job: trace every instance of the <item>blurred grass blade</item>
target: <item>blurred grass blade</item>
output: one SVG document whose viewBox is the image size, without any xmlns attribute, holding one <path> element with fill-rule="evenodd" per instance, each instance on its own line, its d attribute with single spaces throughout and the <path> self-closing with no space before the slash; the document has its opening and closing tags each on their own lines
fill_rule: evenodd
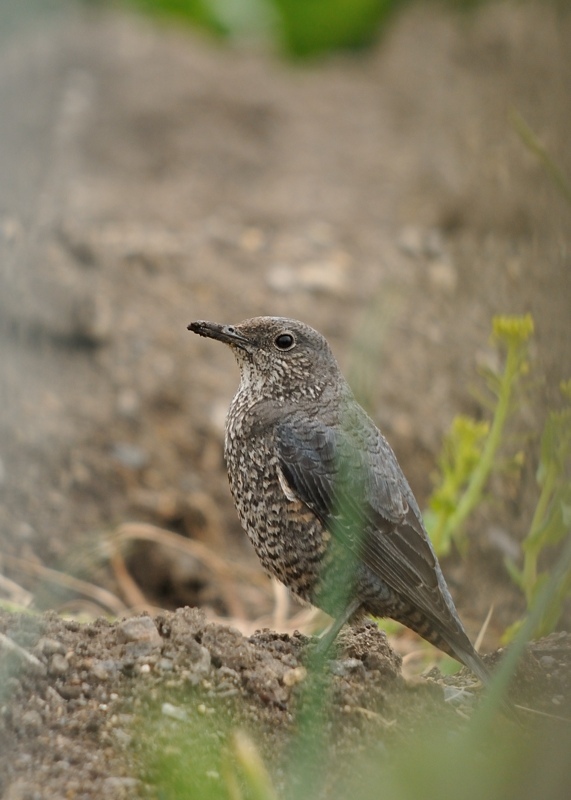
<svg viewBox="0 0 571 800">
<path fill-rule="evenodd" d="M 552 575 L 539 592 L 536 600 L 528 615 L 519 629 L 512 643 L 506 653 L 482 702 L 475 713 L 473 719 L 471 729 L 476 736 L 481 735 L 482 729 L 490 726 L 506 695 L 508 686 L 526 646 L 536 628 L 558 593 L 560 585 L 571 568 L 571 535 L 569 535 L 567 541 Z"/>
<path fill-rule="evenodd" d="M 571 185 L 546 149 L 540 142 L 535 133 L 519 113 L 516 109 L 512 109 L 509 114 L 510 122 L 524 144 L 538 159 L 553 182 L 570 205 L 571 205 Z"/>
<path fill-rule="evenodd" d="M 243 774 L 245 782 L 249 791 L 247 796 L 253 800 L 277 800 L 277 795 L 273 787 L 271 780 L 258 749 L 251 738 L 242 730 L 236 730 L 232 737 L 232 749 L 238 766 Z"/>
</svg>

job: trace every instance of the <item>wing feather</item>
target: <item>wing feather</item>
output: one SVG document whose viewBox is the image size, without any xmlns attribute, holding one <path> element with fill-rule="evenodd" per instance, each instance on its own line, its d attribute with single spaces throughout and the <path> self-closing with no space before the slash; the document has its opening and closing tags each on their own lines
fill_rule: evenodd
<svg viewBox="0 0 571 800">
<path fill-rule="evenodd" d="M 316 419 L 304 419 L 296 415 L 276 427 L 276 444 L 281 469 L 298 498 L 308 506 L 335 537 L 340 540 L 375 574 L 405 601 L 422 610 L 429 618 L 437 620 L 440 615 L 450 622 L 451 611 L 448 592 L 443 581 L 437 561 L 420 517 L 420 512 L 405 478 L 389 445 L 372 423 L 365 417 L 370 426 L 365 432 L 359 427 L 358 438 L 349 430 L 341 432 Z"/>
</svg>

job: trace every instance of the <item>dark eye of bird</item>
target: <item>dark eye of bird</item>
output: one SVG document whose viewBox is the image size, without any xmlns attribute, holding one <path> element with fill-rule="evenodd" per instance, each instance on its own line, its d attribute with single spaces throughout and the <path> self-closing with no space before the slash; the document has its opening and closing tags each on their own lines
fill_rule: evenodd
<svg viewBox="0 0 571 800">
<path fill-rule="evenodd" d="M 287 333 L 282 333 L 277 336 L 274 341 L 276 347 L 281 350 L 284 351 L 290 350 L 294 346 L 295 342 L 294 338 L 291 334 Z"/>
</svg>

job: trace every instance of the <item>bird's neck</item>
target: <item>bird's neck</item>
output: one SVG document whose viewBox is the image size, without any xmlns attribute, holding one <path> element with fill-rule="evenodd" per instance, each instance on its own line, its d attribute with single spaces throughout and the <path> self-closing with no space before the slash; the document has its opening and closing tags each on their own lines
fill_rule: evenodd
<svg viewBox="0 0 571 800">
<path fill-rule="evenodd" d="M 311 387 L 304 387 L 304 392 L 298 389 L 276 388 L 275 384 L 269 385 L 261 381 L 255 383 L 242 373 L 241 382 L 229 408 L 227 419 L 226 434 L 232 438 L 246 438 L 252 435 L 259 435 L 281 422 L 290 415 L 301 411 L 308 416 L 312 416 L 325 407 L 338 408 L 343 407 L 343 400 L 339 395 L 340 388 L 343 395 L 342 384 L 312 383 Z"/>
<path fill-rule="evenodd" d="M 272 404 L 277 408 L 281 408 L 319 401 L 321 397 L 331 389 L 331 385 L 326 376 L 321 380 L 314 379 L 310 382 L 285 381 L 279 382 L 267 378 L 256 371 L 242 367 L 241 372 L 241 381 L 234 400 L 242 408 L 252 408 L 261 404 Z"/>
</svg>

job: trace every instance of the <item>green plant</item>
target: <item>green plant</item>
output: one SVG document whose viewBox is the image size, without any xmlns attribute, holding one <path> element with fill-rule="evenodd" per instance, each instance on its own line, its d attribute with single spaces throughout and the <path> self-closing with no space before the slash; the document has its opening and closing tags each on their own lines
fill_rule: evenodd
<svg viewBox="0 0 571 800">
<path fill-rule="evenodd" d="M 503 369 L 498 372 L 488 369 L 484 373 L 495 403 L 491 422 L 480 422 L 465 416 L 456 417 L 446 438 L 438 464 L 440 474 L 438 483 L 429 501 L 429 506 L 425 514 L 425 523 L 437 554 L 443 556 L 450 552 L 453 541 L 462 552 L 466 547 L 464 525 L 468 517 L 483 500 L 486 485 L 493 470 L 497 468 L 499 451 L 502 444 L 505 425 L 513 405 L 514 397 L 519 381 L 528 371 L 528 341 L 535 328 L 530 314 L 523 316 L 498 316 L 493 319 L 492 338 L 505 353 Z"/>
<path fill-rule="evenodd" d="M 496 317 L 493 322 L 493 338 L 505 352 L 503 369 L 498 372 L 487 370 L 484 375 L 495 400 L 491 422 L 481 422 L 461 415 L 454 419 L 438 461 L 439 481 L 430 499 L 425 518 L 428 531 L 438 555 L 446 555 L 454 543 L 463 554 L 467 546 L 463 525 L 467 518 L 485 498 L 485 487 L 493 471 L 498 469 L 500 449 L 504 438 L 505 425 L 511 411 L 521 378 L 528 374 L 528 341 L 533 332 L 533 321 L 530 315 L 522 317 Z M 524 594 L 528 610 L 533 606 L 538 594 L 549 578 L 548 570 L 540 571 L 538 565 L 545 552 L 571 534 L 571 481 L 569 477 L 569 463 L 571 456 L 571 379 L 561 385 L 562 393 L 568 404 L 561 411 L 549 411 L 541 438 L 537 480 L 540 491 L 528 534 L 523 543 L 523 565 L 520 569 L 513 561 L 505 561 L 511 577 Z M 571 589 L 571 570 L 563 576 L 533 634 L 537 636 L 545 635 L 554 629 L 562 613 L 564 602 Z M 522 623 L 520 619 L 505 632 L 505 641 L 510 641 Z"/>
<path fill-rule="evenodd" d="M 539 571 L 538 563 L 542 555 L 551 547 L 558 544 L 566 537 L 571 537 L 571 479 L 569 473 L 571 454 L 571 404 L 559 411 L 549 411 L 541 437 L 539 466 L 537 472 L 537 481 L 540 491 L 528 534 L 523 544 L 523 566 L 520 570 L 511 560 L 506 564 L 512 578 L 524 593 L 528 609 L 533 605 L 538 593 L 550 578 L 548 570 Z M 563 576 L 555 593 L 533 632 L 535 636 L 545 635 L 553 630 L 561 615 L 564 601 L 571 588 L 571 568 Z M 561 384 L 562 393 L 567 402 L 571 401 L 571 380 Z M 519 620 L 505 633 L 505 639 L 510 640 L 522 624 Z"/>
<path fill-rule="evenodd" d="M 478 421 L 465 415 L 459 415 L 454 418 L 449 431 L 445 436 L 442 452 L 438 460 L 440 475 L 440 482 L 430 498 L 429 507 L 424 516 L 426 526 L 437 553 L 444 556 L 448 553 L 454 540 L 461 552 L 465 553 L 467 542 L 463 536 L 461 527 L 454 527 L 455 520 L 454 515 L 476 468 L 481 459 L 483 447 L 490 428 L 488 421 Z"/>
<path fill-rule="evenodd" d="M 278 12 L 278 33 L 284 48 L 288 54 L 299 57 L 312 56 L 335 50 L 360 48 L 371 44 L 396 7 L 403 4 L 403 0 L 272 0 L 272 4 Z"/>
<path fill-rule="evenodd" d="M 311 57 L 336 50 L 361 48 L 370 44 L 398 7 L 408 0 L 125 0 L 147 12 L 190 23 L 217 37 L 224 38 L 261 36 L 275 40 L 290 57 Z"/>
</svg>

